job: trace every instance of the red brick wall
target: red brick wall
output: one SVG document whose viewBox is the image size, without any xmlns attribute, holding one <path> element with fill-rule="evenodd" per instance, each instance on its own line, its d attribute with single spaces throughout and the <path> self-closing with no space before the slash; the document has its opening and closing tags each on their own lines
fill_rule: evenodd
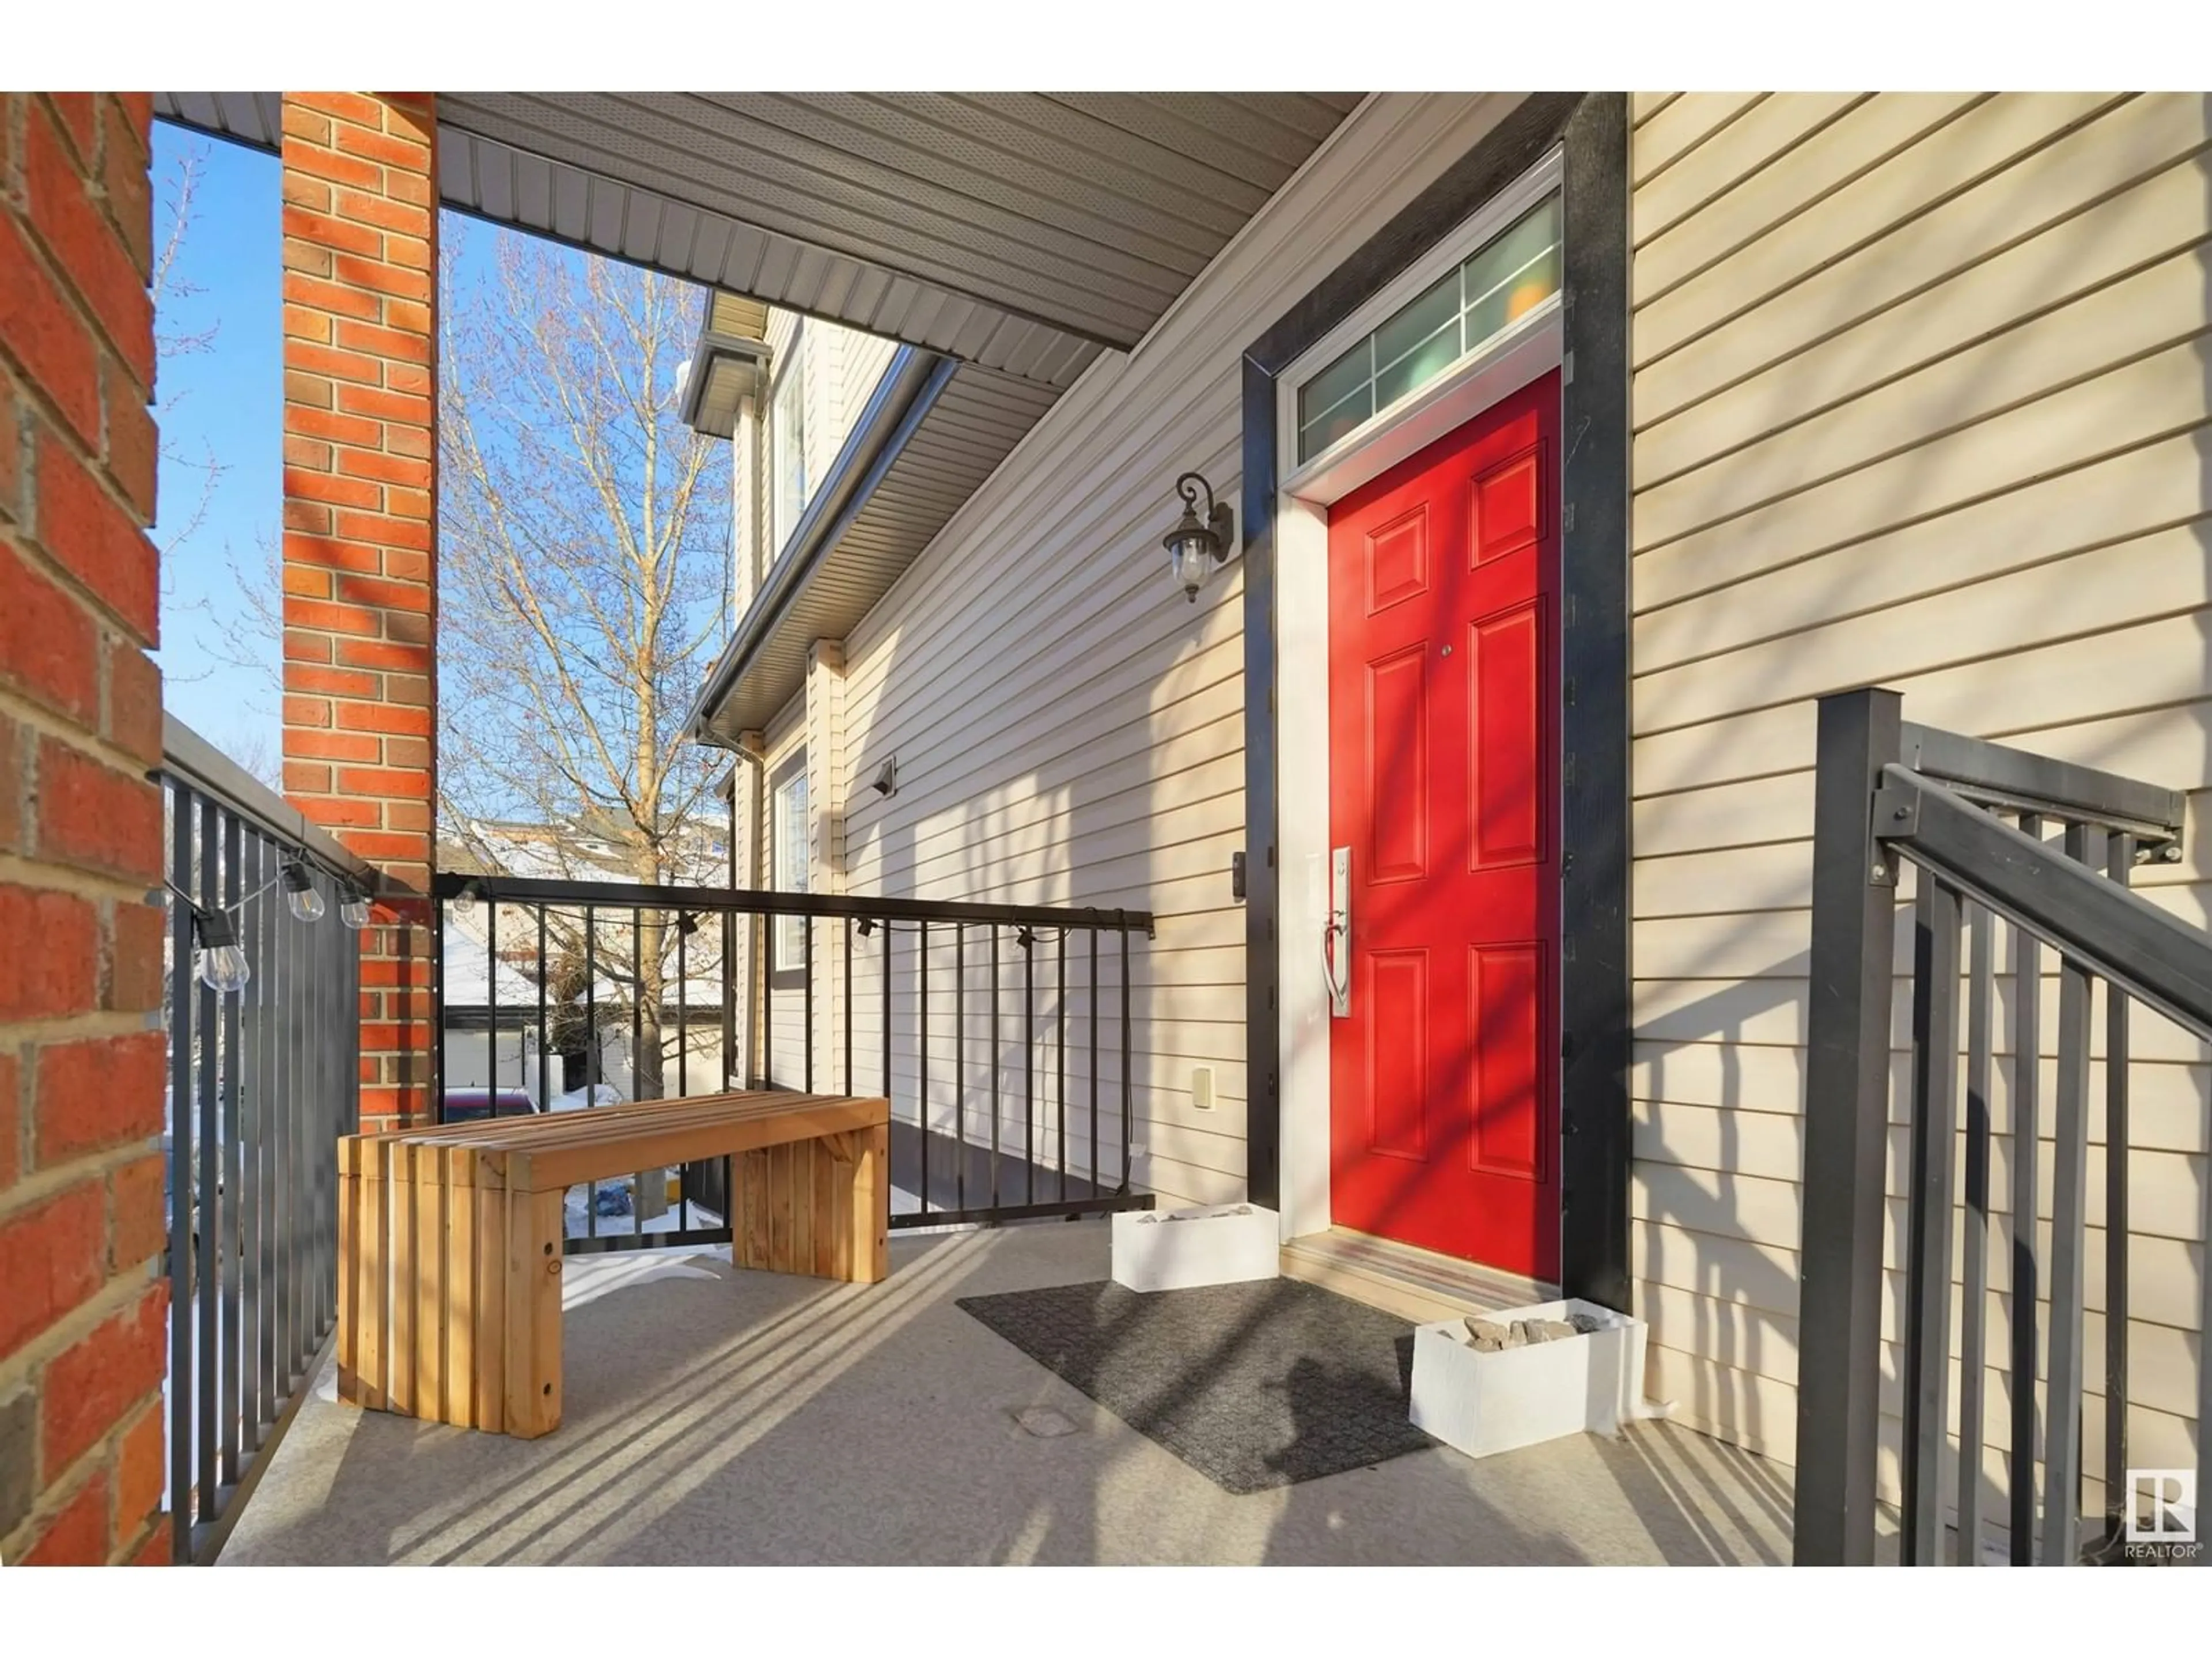
<svg viewBox="0 0 2212 1659">
<path fill-rule="evenodd" d="M 434 767 L 435 283 L 434 119 L 429 94 L 286 94 L 282 137 L 285 408 L 283 779 L 288 797 L 363 858 L 427 893 L 431 860 Z M 401 904 L 363 936 L 362 1118 L 364 1129 L 426 1112 L 431 1061 L 429 945 L 422 906 Z"/>
<path fill-rule="evenodd" d="M 161 759 L 160 678 L 147 655 L 158 628 L 157 557 L 149 538 L 155 474 L 149 260 L 149 98 L 144 94 L 0 94 L 0 1561 L 167 1561 L 169 1534 L 156 1515 L 162 1476 L 161 1382 L 167 1291 L 154 1261 L 163 1236 L 161 1160 L 149 1147 L 162 1121 L 161 911 L 146 901 L 162 879 L 162 806 L 145 773 Z"/>
</svg>

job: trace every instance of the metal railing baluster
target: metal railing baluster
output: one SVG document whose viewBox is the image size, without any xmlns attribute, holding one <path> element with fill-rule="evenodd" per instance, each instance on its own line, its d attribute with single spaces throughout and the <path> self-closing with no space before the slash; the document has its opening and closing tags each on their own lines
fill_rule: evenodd
<svg viewBox="0 0 2212 1659">
<path fill-rule="evenodd" d="M 599 1103 L 598 1090 L 601 1060 L 601 1049 L 596 1017 L 597 966 L 595 927 L 596 908 L 586 904 L 585 908 L 585 981 L 586 1018 L 585 1109 L 595 1109 Z M 586 1238 L 597 1239 L 597 1233 L 598 1182 L 586 1182 Z"/>
<path fill-rule="evenodd" d="M 629 914 L 631 953 L 631 1096 L 633 1100 L 646 1099 L 646 1052 L 643 1045 L 644 1009 L 647 990 L 642 959 L 642 909 L 634 907 Z M 631 1231 L 642 1238 L 647 1227 L 647 1176 L 653 1172 L 640 1171 L 633 1177 Z M 663 1058 L 656 1054 L 652 1069 L 656 1098 L 665 1093 L 660 1081 Z M 653 1203 L 665 1203 L 665 1187 Z M 659 1010 L 655 1010 L 657 1029 Z"/>
<path fill-rule="evenodd" d="M 538 1112 L 550 1112 L 553 1094 L 550 1087 L 550 1061 L 554 1046 L 548 1016 L 548 969 L 547 952 L 548 933 L 547 907 L 541 903 L 535 907 L 536 933 L 537 1024 L 538 1086 L 536 1104 Z"/>
<path fill-rule="evenodd" d="M 276 1307 L 282 1284 L 278 1273 L 276 1207 L 279 1203 L 281 1169 L 276 1152 L 276 1138 L 283 1125 L 287 1103 L 283 1095 L 281 1063 L 283 1049 L 273 978 L 261 975 L 255 996 L 259 1109 L 255 1163 L 258 1188 L 257 1287 L 254 1316 L 258 1356 L 258 1393 L 264 1420 L 273 1420 L 285 1390 L 277 1370 Z M 272 961 L 279 906 L 265 892 L 257 905 L 249 934 L 256 960 L 265 965 Z M 270 842 L 262 879 L 281 848 Z"/>
<path fill-rule="evenodd" d="M 2009 1382 L 2011 1426 L 2008 1477 L 2010 1560 L 2016 1566 L 2033 1565 L 2036 1528 L 2036 1468 L 2039 1459 L 2037 1391 L 2041 1259 L 2038 1239 L 2039 1207 L 2040 943 L 2029 931 L 2014 926 L 2011 930 L 2014 1015 L 2012 1137 Z M 2032 812 L 2020 817 L 2021 833 L 2041 841 L 2043 819 Z"/>
<path fill-rule="evenodd" d="M 999 927 L 994 924 L 990 928 L 989 968 L 991 972 L 989 1066 L 990 1076 L 991 1125 L 989 1151 L 991 1205 L 994 1209 L 1001 1204 L 1000 1159 L 1000 1122 L 1002 1113 L 1000 1066 L 1000 1003 L 1001 983 Z"/>
<path fill-rule="evenodd" d="M 202 1370 L 198 1379 L 194 1474 L 199 1494 L 198 1517 L 204 1524 L 216 1519 L 217 1437 L 220 1339 L 218 1316 L 222 1205 L 220 1189 L 223 1140 L 218 1091 L 220 1012 L 217 992 L 204 984 L 200 988 L 199 1029 L 201 1033 L 197 1082 L 200 1117 L 198 1173 L 198 1282 L 195 1289 Z M 198 873 L 202 908 L 212 912 L 220 908 L 218 806 L 211 798 L 202 799 Z"/>
<path fill-rule="evenodd" d="M 932 1138 L 928 1077 L 927 967 L 929 924 L 925 919 L 920 925 L 917 946 L 918 993 L 917 1048 L 918 1078 L 917 1114 L 920 1131 L 921 1212 L 926 1214 L 932 1209 L 931 1189 L 928 1177 L 930 1146 Z M 890 937 L 887 927 L 886 951 L 886 981 L 888 1000 Z"/>
<path fill-rule="evenodd" d="M 1054 1154 L 1057 1172 L 1055 1201 L 1065 1202 L 1066 1196 L 1066 1048 L 1067 1029 L 1066 988 L 1066 927 L 1058 929 L 1056 957 L 1055 1024 Z"/>
<path fill-rule="evenodd" d="M 1121 1003 L 1121 1171 L 1119 1192 L 1125 1195 L 1132 1190 L 1133 1089 L 1133 1046 L 1131 1018 L 1131 932 L 1125 915 L 1121 924 L 1121 947 L 1119 952 Z"/>
<path fill-rule="evenodd" d="M 2102 1471 L 2105 1514 L 2112 1520 L 2112 1535 L 2118 1536 L 2127 1502 L 2130 1299 L 2130 998 L 2115 985 L 2106 983 L 2105 1346 L 2106 1401 Z M 2136 852 L 2135 836 L 2118 831 L 2108 837 L 2106 868 L 2111 879 L 2122 887 L 2130 885 Z M 2206 1260 L 2212 1264 L 2212 1237 L 2205 1240 Z M 2212 1425 L 2199 1423 L 2199 1436 L 2212 1434 Z"/>
<path fill-rule="evenodd" d="M 220 1395 L 219 1400 L 221 1482 L 234 1486 L 240 1478 L 240 1360 L 243 1354 L 241 1260 L 244 1234 L 239 1214 L 244 1200 L 240 1157 L 240 994 L 221 998 L 220 1044 L 222 1140 L 220 1146 L 221 1186 L 225 1200 L 217 1233 L 217 1261 Z M 220 852 L 223 905 L 242 939 L 247 936 L 243 914 L 242 827 L 235 814 L 222 813 Z"/>
<path fill-rule="evenodd" d="M 1935 1565 L 1942 1559 L 1944 1508 L 1940 1474 L 1946 1437 L 1954 1146 L 1956 1125 L 1960 900 L 1957 891 L 1922 870 L 1916 907 L 1913 1008 L 1914 1042 L 1908 1300 L 1904 1402 L 1904 1448 L 1901 1559 L 1911 1565 Z"/>
<path fill-rule="evenodd" d="M 1957 1479 L 1958 1559 L 1961 1565 L 1979 1565 L 1982 1495 L 1982 1419 L 1985 1387 L 1985 1307 L 1989 1246 L 1989 1176 L 1994 981 L 1991 912 L 1978 903 L 1968 906 L 1969 1001 L 1967 1018 L 1966 1141 L 1965 1155 L 1965 1227 L 1960 1355 L 1960 1443 Z"/>
<path fill-rule="evenodd" d="M 2061 955 L 2057 1043 L 2058 1057 L 2053 1176 L 2053 1226 L 2048 1378 L 2051 1403 L 2045 1429 L 2045 1477 L 2039 1559 L 2043 1565 L 2072 1565 L 2077 1556 L 2080 1500 L 2083 1313 L 2088 1080 L 2094 980 L 2088 967 L 2070 956 Z M 2064 854 L 2077 863 L 2092 862 L 2092 831 L 2081 822 L 2067 823 Z"/>
<path fill-rule="evenodd" d="M 168 791 L 171 817 L 170 883 L 179 890 L 169 897 L 171 960 L 167 994 L 169 1013 L 168 1159 L 170 1318 L 169 1486 L 173 1559 L 190 1559 L 192 1522 L 191 1430 L 198 1366 L 193 1346 L 192 1294 L 197 1267 L 192 1243 L 195 1191 L 191 1109 L 193 1084 L 195 934 L 189 893 L 193 860 L 193 793 L 179 782 Z"/>
<path fill-rule="evenodd" d="M 1034 977 L 1035 936 L 1025 930 L 1022 936 L 1024 981 L 1024 1070 L 1025 1203 L 1036 1202 L 1035 1189 L 1035 994 Z"/>
<path fill-rule="evenodd" d="M 965 1036 L 964 999 L 966 986 L 964 959 L 964 923 L 955 923 L 955 1078 L 954 1106 L 955 1130 L 953 1153 L 955 1159 L 956 1209 L 965 1210 L 965 1175 L 969 1160 L 964 1124 L 965 1076 Z"/>
<path fill-rule="evenodd" d="M 676 951 L 678 1014 L 677 1030 L 678 1098 L 688 1098 L 688 1056 L 689 1048 L 688 994 L 689 934 L 686 925 L 689 916 L 678 911 L 676 922 Z M 690 1164 L 680 1166 L 678 1174 L 679 1220 L 678 1232 L 690 1231 Z"/>
<path fill-rule="evenodd" d="M 1099 928 L 1091 926 L 1091 1196 L 1094 1199 L 1107 1188 L 1099 1177 Z"/>
</svg>

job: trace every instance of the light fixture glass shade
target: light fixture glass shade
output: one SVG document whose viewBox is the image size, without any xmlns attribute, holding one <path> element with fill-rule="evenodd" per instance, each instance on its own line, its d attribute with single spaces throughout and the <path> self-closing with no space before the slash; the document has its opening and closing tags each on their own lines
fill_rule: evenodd
<svg viewBox="0 0 2212 1659">
<path fill-rule="evenodd" d="M 366 928 L 371 921 L 370 902 L 367 896 L 356 890 L 349 890 L 340 906 L 340 919 L 347 928 L 356 931 Z"/>
<path fill-rule="evenodd" d="M 1172 577 L 1186 593 L 1187 599 L 1194 604 L 1213 565 L 1211 534 L 1194 523 L 1187 532 L 1180 532 L 1169 539 Z"/>
<path fill-rule="evenodd" d="M 465 921 L 473 918 L 477 902 L 476 887 L 471 884 L 462 888 L 450 902 L 455 917 Z"/>
<path fill-rule="evenodd" d="M 308 871 L 297 862 L 284 866 L 283 879 L 288 907 L 293 916 L 300 921 L 313 923 L 325 914 L 326 905 L 321 893 L 318 890 Z"/>
</svg>

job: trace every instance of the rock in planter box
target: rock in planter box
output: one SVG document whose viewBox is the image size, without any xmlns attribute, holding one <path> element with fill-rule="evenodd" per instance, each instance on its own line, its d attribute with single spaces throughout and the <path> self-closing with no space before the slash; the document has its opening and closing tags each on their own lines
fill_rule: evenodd
<svg viewBox="0 0 2212 1659">
<path fill-rule="evenodd" d="M 1412 1424 L 1471 1456 L 1480 1457 L 1586 1431 L 1613 1435 L 1623 1423 L 1647 1414 L 1644 1396 L 1645 1326 L 1643 1322 L 1576 1298 L 1416 1328 L 1409 1415 Z"/>
<path fill-rule="evenodd" d="M 1245 1204 L 1170 1211 L 1123 1212 L 1112 1218 L 1112 1278 L 1132 1291 L 1152 1291 L 1276 1278 L 1279 1269 L 1279 1218 L 1273 1210 Z"/>
</svg>

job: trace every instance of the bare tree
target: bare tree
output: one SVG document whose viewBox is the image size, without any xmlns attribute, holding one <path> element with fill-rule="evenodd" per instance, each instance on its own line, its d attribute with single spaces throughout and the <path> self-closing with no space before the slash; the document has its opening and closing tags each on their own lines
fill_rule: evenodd
<svg viewBox="0 0 2212 1659">
<path fill-rule="evenodd" d="M 562 873 L 606 878 L 606 860 L 641 884 L 696 879 L 696 848 L 718 768 L 679 728 L 727 621 L 730 469 L 726 447 L 690 431 L 679 416 L 680 368 L 695 337 L 702 298 L 692 286 L 507 233 L 497 235 L 489 275 L 463 283 L 458 235 L 447 240 L 441 337 L 440 829 L 491 870 L 502 868 L 501 843 L 477 829 L 483 821 L 520 817 L 555 830 L 546 855 Z M 659 1092 L 662 991 L 677 929 L 649 914 L 640 920 L 636 982 L 631 983 L 629 941 L 599 958 L 603 975 L 628 986 L 650 1034 L 636 1058 L 639 1093 Z M 586 864 L 567 851 L 587 842 L 608 850 Z M 555 918 L 556 944 L 572 952 L 577 944 Z"/>
<path fill-rule="evenodd" d="M 179 307 L 206 291 L 185 276 L 179 264 L 195 220 L 197 198 L 208 154 L 207 140 L 184 143 L 161 183 L 161 243 L 154 256 L 149 285 L 155 312 L 156 368 L 174 359 L 211 352 L 222 327 L 219 316 L 194 329 L 179 328 L 175 321 Z M 188 507 L 161 527 L 164 572 L 173 570 L 179 554 L 203 526 L 226 465 L 204 439 L 196 455 L 169 435 L 184 393 L 160 394 L 160 450 L 163 459 L 198 480 Z M 164 601 L 174 601 L 165 583 Z"/>
</svg>

